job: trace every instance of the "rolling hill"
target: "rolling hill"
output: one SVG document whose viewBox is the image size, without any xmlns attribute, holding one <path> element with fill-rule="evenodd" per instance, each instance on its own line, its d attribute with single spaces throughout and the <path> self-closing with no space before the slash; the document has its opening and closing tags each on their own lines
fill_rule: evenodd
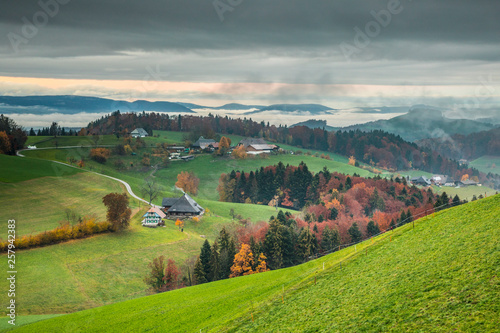
<svg viewBox="0 0 500 333">
<path fill-rule="evenodd" d="M 151 102 L 143 100 L 139 100 L 132 102 L 102 98 L 70 95 L 56 95 L 54 96 L 0 96 L 0 112 L 5 114 L 14 113 L 48 114 L 53 113 L 74 114 L 82 112 L 112 112 L 118 110 L 125 112 L 136 112 L 149 111 L 164 112 L 187 113 L 196 113 L 190 109 L 177 103 L 159 101 L 157 102 Z"/>
<path fill-rule="evenodd" d="M 437 151 L 443 156 L 458 160 L 460 159 L 473 160 L 483 156 L 495 156 L 500 157 L 500 127 L 488 131 L 484 131 L 467 135 L 457 134 L 445 137 L 419 140 L 417 144 L 421 147 Z"/>
<path fill-rule="evenodd" d="M 489 124 L 473 120 L 463 119 L 450 119 L 445 117 L 440 109 L 422 105 L 418 105 L 412 107 L 407 114 L 395 117 L 388 120 L 380 120 L 363 124 L 350 126 L 342 128 L 342 130 L 354 130 L 358 129 L 363 131 L 380 130 L 399 135 L 404 139 L 412 142 L 427 138 L 435 138 L 457 134 L 467 135 L 473 133 L 492 129 L 494 125 Z"/>
<path fill-rule="evenodd" d="M 390 332 L 413 331 L 497 331 L 500 312 L 500 283 L 499 279 L 500 245 L 500 195 L 443 211 L 402 227 L 357 245 L 295 267 L 205 284 L 92 309 L 41 321 L 18 328 L 18 332 L 99 332 L 105 327 L 114 331 L 203 331 L 253 332 L 276 331 L 330 332 L 335 331 L 379 331 Z"/>
</svg>

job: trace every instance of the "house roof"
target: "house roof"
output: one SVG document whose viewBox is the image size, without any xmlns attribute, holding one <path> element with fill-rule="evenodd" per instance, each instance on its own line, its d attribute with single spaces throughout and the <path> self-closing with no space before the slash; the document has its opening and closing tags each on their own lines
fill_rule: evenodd
<svg viewBox="0 0 500 333">
<path fill-rule="evenodd" d="M 462 184 L 467 185 L 476 185 L 479 183 L 477 182 L 469 179 L 467 180 L 461 181 Z"/>
<path fill-rule="evenodd" d="M 205 148 L 211 144 L 213 144 L 212 145 L 216 143 L 216 141 L 212 139 L 206 139 L 202 136 L 192 145 L 195 147 Z"/>
<path fill-rule="evenodd" d="M 161 211 L 158 207 L 153 207 L 147 211 L 146 214 L 143 215 L 143 217 L 145 217 L 149 214 L 147 213 L 154 213 L 156 214 L 163 219 L 164 218 L 166 217 L 166 214 Z"/>
<path fill-rule="evenodd" d="M 199 213 L 203 211 L 203 208 L 192 199 L 186 192 L 184 195 L 177 200 L 173 206 L 168 209 L 168 212 L 195 213 Z"/>
<path fill-rule="evenodd" d="M 428 178 L 424 176 L 419 176 L 421 177 L 416 177 L 411 179 L 411 182 L 416 183 L 423 183 L 428 184 L 430 185 L 431 183 Z"/>
<path fill-rule="evenodd" d="M 174 205 L 175 203 L 179 198 L 163 198 L 162 203 L 162 207 L 170 207 Z"/>
<path fill-rule="evenodd" d="M 254 149 L 259 151 L 262 150 L 271 150 L 272 148 L 267 144 L 250 144 L 249 146 L 253 147 Z"/>
<path fill-rule="evenodd" d="M 137 134 L 142 136 L 145 135 L 145 136 L 149 134 L 142 128 L 137 128 L 135 129 L 130 133 L 133 134 Z"/>
<path fill-rule="evenodd" d="M 257 145 L 266 145 L 268 146 L 266 142 L 263 138 L 245 138 L 238 143 L 246 147 L 250 145 L 254 146 Z M 269 149 L 271 148 L 266 148 Z"/>
</svg>

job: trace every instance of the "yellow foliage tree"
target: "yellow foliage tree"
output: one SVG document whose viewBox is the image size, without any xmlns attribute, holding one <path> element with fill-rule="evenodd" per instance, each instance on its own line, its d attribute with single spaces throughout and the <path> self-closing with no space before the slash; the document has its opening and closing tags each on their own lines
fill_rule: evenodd
<svg viewBox="0 0 500 333">
<path fill-rule="evenodd" d="M 232 155 L 235 159 L 245 159 L 249 156 L 248 155 L 246 151 L 244 146 L 242 145 L 233 150 Z"/>
<path fill-rule="evenodd" d="M 469 179 L 469 175 L 468 174 L 464 174 L 461 178 L 461 181 L 465 181 Z"/>
<path fill-rule="evenodd" d="M 235 277 L 249 275 L 255 273 L 252 268 L 254 264 L 254 259 L 249 245 L 243 243 L 239 252 L 235 256 L 231 270 L 230 278 Z"/>
<path fill-rule="evenodd" d="M 354 156 L 351 156 L 349 159 L 349 160 L 348 164 L 352 166 L 355 166 L 356 162 L 356 160 Z"/>
<path fill-rule="evenodd" d="M 176 227 L 177 225 L 180 231 L 184 226 L 184 222 L 182 220 L 178 219 L 177 219 L 175 223 Z"/>
<path fill-rule="evenodd" d="M 258 259 L 258 263 L 256 269 L 255 268 L 255 273 L 259 273 L 268 271 L 271 269 L 267 268 L 267 264 L 265 260 L 268 259 L 263 255 L 265 254 L 261 253 Z"/>
</svg>

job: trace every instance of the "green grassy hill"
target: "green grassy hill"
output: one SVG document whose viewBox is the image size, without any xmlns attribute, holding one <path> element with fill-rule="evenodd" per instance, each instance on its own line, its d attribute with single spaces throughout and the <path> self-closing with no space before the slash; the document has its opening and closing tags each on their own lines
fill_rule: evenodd
<svg viewBox="0 0 500 333">
<path fill-rule="evenodd" d="M 500 313 L 500 197 L 499 195 L 444 211 L 417 221 L 414 228 L 409 224 L 358 245 L 296 267 L 206 284 L 83 311 L 42 321 L 18 328 L 19 332 L 61 332 L 138 331 L 171 332 L 179 331 L 204 332 L 210 331 L 249 332 L 279 331 L 326 332 L 338 331 L 347 332 L 455 331 L 488 332 L 498 331 Z M 105 280 L 99 280 L 100 288 L 113 287 Z"/>
<path fill-rule="evenodd" d="M 482 157 L 477 159 L 469 163 L 470 166 L 475 168 L 487 174 L 490 173 L 495 173 L 500 175 L 500 157 L 498 156 L 484 156 Z"/>
</svg>

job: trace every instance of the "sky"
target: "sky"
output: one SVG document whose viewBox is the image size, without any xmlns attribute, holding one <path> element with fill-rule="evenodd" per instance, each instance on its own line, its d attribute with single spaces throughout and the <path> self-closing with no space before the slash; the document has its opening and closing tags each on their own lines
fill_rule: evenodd
<svg viewBox="0 0 500 333">
<path fill-rule="evenodd" d="M 315 103 L 335 108 L 430 105 L 452 109 L 459 116 L 469 116 L 487 109 L 497 110 L 500 100 L 500 0 L 444 0 L 440 1 L 416 0 L 361 1 L 357 0 L 101 0 L 44 0 L 38 1 L 4 0 L 0 6 L 0 95 L 45 95 L 68 94 L 102 97 L 132 101 L 137 99 L 179 101 L 214 106 L 235 102 L 246 104 Z"/>
</svg>

